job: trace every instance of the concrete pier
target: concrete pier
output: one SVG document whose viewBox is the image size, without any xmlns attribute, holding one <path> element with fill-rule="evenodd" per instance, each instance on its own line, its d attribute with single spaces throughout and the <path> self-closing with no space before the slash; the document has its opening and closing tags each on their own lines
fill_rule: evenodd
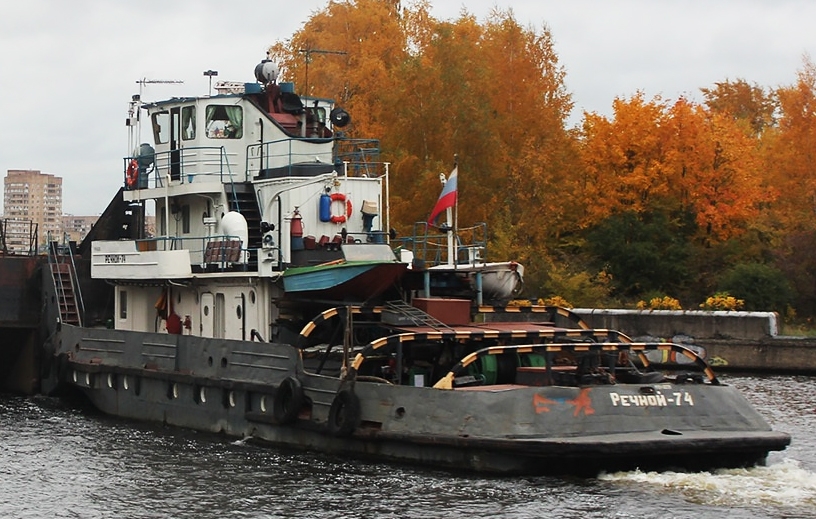
<svg viewBox="0 0 816 519">
<path fill-rule="evenodd" d="M 636 340 L 647 338 L 656 338 L 678 342 L 691 347 L 718 371 L 746 371 L 751 372 L 816 374 L 816 338 L 779 336 L 778 331 L 778 314 L 770 312 L 634 310 L 614 309 L 584 309 L 572 309 L 592 328 L 609 328 L 619 330 Z"/>
</svg>

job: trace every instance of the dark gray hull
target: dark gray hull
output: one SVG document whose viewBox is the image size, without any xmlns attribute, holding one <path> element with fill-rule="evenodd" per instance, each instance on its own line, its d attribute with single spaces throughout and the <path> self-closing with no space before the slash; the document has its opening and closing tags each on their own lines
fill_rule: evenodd
<svg viewBox="0 0 816 519">
<path fill-rule="evenodd" d="M 61 333 L 60 379 L 81 389 L 98 409 L 112 415 L 240 437 L 250 437 L 277 445 L 335 454 L 496 473 L 555 474 L 593 474 L 603 470 L 680 468 L 693 470 L 760 464 L 769 451 L 784 449 L 791 439 L 784 433 L 775 432 L 733 387 L 698 384 L 622 384 L 586 387 L 487 386 L 478 388 L 449 390 L 359 381 L 350 385 L 337 378 L 305 373 L 298 350 L 287 345 L 63 326 Z M 352 431 L 338 431 L 331 408 L 341 391 L 352 392 L 358 401 Z M 302 403 L 296 413 L 281 419 L 278 389 L 287 377 L 297 378 L 302 385 Z"/>
</svg>

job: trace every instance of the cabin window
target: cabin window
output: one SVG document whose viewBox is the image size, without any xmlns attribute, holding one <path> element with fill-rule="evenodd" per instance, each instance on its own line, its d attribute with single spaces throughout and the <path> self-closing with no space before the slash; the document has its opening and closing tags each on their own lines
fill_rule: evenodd
<svg viewBox="0 0 816 519">
<path fill-rule="evenodd" d="M 123 290 L 120 290 L 119 295 L 119 318 L 123 320 L 127 318 L 127 302 L 128 298 L 127 295 L 127 291 Z"/>
<path fill-rule="evenodd" d="M 182 140 L 190 140 L 195 139 L 196 133 L 196 121 L 195 106 L 186 106 L 182 108 L 181 114 L 182 134 Z"/>
<path fill-rule="evenodd" d="M 169 112 L 159 112 L 152 115 L 152 125 L 154 140 L 155 144 L 161 144 L 169 142 L 170 132 L 170 116 Z"/>
<path fill-rule="evenodd" d="M 239 106 L 207 105 L 206 110 L 206 131 L 207 137 L 217 139 L 227 138 L 228 139 L 240 139 L 243 135 L 243 119 L 242 108 Z"/>
</svg>

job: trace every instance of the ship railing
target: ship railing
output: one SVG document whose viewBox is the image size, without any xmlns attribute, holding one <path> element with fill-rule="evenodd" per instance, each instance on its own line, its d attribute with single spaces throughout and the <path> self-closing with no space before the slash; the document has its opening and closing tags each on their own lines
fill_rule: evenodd
<svg viewBox="0 0 816 519">
<path fill-rule="evenodd" d="M 149 251 L 187 250 L 190 256 L 191 265 L 202 271 L 248 270 L 250 249 L 246 248 L 241 238 L 236 235 L 223 235 L 179 237 L 159 237 L 136 240 L 137 249 L 142 252 Z"/>
<path fill-rule="evenodd" d="M 374 139 L 354 139 L 341 137 L 336 139 L 334 154 L 334 160 L 336 164 L 345 164 L 344 173 L 347 176 L 376 178 L 384 175 L 384 163 L 380 161 L 380 145 L 378 140 Z"/>
<path fill-rule="evenodd" d="M 188 184 L 196 181 L 230 183 L 239 180 L 234 178 L 233 171 L 238 171 L 238 158 L 236 153 L 228 152 L 225 147 L 189 147 L 176 150 L 155 153 L 148 159 L 137 156 L 124 157 L 124 187 L 129 190 L 164 188 L 168 182 L 168 176 L 171 185 Z M 128 169 L 134 159 L 138 165 L 135 181 L 128 182 Z"/>
<path fill-rule="evenodd" d="M 28 219 L 8 218 L 3 218 L 0 222 L 0 254 L 5 255 L 19 255 L 32 256 L 37 254 L 39 246 L 38 241 L 38 224 Z"/>
<path fill-rule="evenodd" d="M 379 140 L 369 139 L 352 139 L 339 137 L 333 139 L 313 138 L 309 139 L 299 138 L 289 138 L 248 145 L 246 153 L 247 161 L 245 177 L 274 177 L 309 176 L 325 173 L 325 168 L 333 168 L 343 175 L 358 177 L 381 177 L 384 173 L 384 167 L 380 160 Z M 313 143 L 334 143 L 333 147 L 326 146 L 324 150 L 316 150 Z M 310 165 L 316 166 L 309 173 Z"/>
<path fill-rule="evenodd" d="M 324 149 L 317 150 L 312 146 L 304 145 L 304 143 L 318 143 L 323 142 L 329 145 L 333 139 L 318 139 L 287 138 L 277 140 L 251 144 L 247 146 L 246 153 L 247 160 L 244 175 L 247 179 L 258 176 L 262 177 L 267 176 L 269 172 L 276 171 L 276 176 L 297 176 L 298 165 L 313 163 L 318 165 L 323 164 L 330 166 L 334 164 L 331 146 L 327 145 Z"/>
<path fill-rule="evenodd" d="M 427 268 L 439 265 L 471 265 L 484 262 L 487 255 L 487 223 L 478 223 L 474 226 L 453 230 L 445 226 L 438 227 L 430 225 L 426 222 L 415 222 L 412 235 L 394 240 L 398 251 L 406 250 L 411 252 L 414 265 L 420 268 Z M 449 246 L 450 232 L 454 232 L 453 241 L 453 247 Z M 451 250 L 455 256 L 450 258 Z"/>
</svg>

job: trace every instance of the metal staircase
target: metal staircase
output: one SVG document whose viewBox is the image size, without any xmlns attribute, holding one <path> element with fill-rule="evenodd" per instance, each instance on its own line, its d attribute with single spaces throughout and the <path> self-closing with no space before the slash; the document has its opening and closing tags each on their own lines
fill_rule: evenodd
<svg viewBox="0 0 816 519">
<path fill-rule="evenodd" d="M 59 245 L 55 242 L 49 242 L 48 253 L 48 262 L 54 285 L 57 303 L 61 322 L 78 326 L 82 326 L 82 315 L 84 311 L 80 288 L 77 280 L 76 269 L 71 249 L 61 251 Z"/>
<path fill-rule="evenodd" d="M 436 330 L 453 330 L 452 328 L 424 311 L 409 304 L 402 300 L 386 301 L 384 310 L 399 319 L 400 324 L 409 324 L 415 326 L 425 326 L 430 327 Z"/>
<path fill-rule="evenodd" d="M 230 189 L 226 189 L 229 210 L 239 211 L 246 221 L 248 230 L 248 243 L 243 244 L 243 248 L 249 251 L 249 264 L 257 264 L 257 250 L 261 247 L 262 241 L 261 222 L 261 218 L 257 200 L 251 183 L 233 183 Z"/>
</svg>

